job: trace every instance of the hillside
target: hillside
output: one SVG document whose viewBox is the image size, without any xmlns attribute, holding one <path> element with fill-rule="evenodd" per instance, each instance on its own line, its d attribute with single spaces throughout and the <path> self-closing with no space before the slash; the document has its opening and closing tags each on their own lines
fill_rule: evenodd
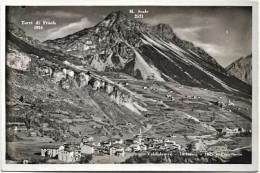
<svg viewBox="0 0 260 173">
<path fill-rule="evenodd" d="M 213 57 L 212 57 L 202 49 L 193 45 L 193 43 L 182 40 L 174 33 L 169 25 L 165 24 L 160 24 L 153 26 L 131 19 L 121 12 L 112 12 L 102 21 L 92 28 L 87 28 L 75 33 L 59 39 L 45 41 L 43 44 L 46 48 L 58 50 L 73 56 L 78 57 L 78 61 L 89 66 L 94 69 L 100 71 L 107 71 L 122 72 L 132 76 L 138 79 L 164 81 L 174 81 L 182 85 L 186 85 L 211 89 L 228 92 L 233 92 L 237 90 L 241 91 L 246 94 L 251 95 L 251 87 L 245 83 L 232 76 L 228 76 L 225 69 L 220 66 Z"/>
<path fill-rule="evenodd" d="M 252 85 L 252 54 L 249 55 L 245 57 L 242 57 L 232 63 L 226 67 L 226 70 L 232 75 L 233 75 L 239 79 L 251 85 Z"/>
<path fill-rule="evenodd" d="M 227 129 L 231 131 L 242 129 L 251 134 L 252 115 L 251 86 L 230 75 L 208 54 L 200 48 L 196 48 L 193 44 L 179 39 L 168 25 L 162 24 L 155 26 L 151 26 L 130 19 L 119 11 L 111 14 L 93 28 L 88 28 L 66 37 L 41 43 L 32 38 L 28 39 L 25 32 L 13 24 L 6 33 L 7 42 L 6 57 L 6 100 L 7 148 L 13 148 L 6 155 L 13 160 L 21 160 L 33 157 L 44 158 L 37 153 L 45 145 L 58 145 L 71 142 L 80 142 L 82 138 L 92 136 L 98 141 L 109 141 L 117 138 L 128 139 L 141 132 L 145 136 L 163 139 L 174 137 L 174 141 L 182 148 L 192 143 L 199 145 L 197 138 L 203 139 L 207 146 L 217 145 L 223 142 L 231 150 L 241 147 L 251 148 L 249 136 L 245 138 L 234 136 L 226 138 L 218 137 L 218 129 Z M 12 124 L 24 124 L 26 131 L 15 131 Z M 37 136 L 30 136 L 31 131 L 35 132 Z"/>
</svg>

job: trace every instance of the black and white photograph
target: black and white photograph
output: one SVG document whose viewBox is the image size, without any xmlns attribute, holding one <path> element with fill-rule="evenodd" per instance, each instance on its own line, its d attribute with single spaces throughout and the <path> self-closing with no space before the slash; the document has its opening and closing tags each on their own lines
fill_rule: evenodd
<svg viewBox="0 0 260 173">
<path fill-rule="evenodd" d="M 251 126 L 254 120 L 252 101 L 252 86 L 256 84 L 252 76 L 252 40 L 253 6 L 165 6 L 99 6 L 51 6 L 47 4 L 43 6 L 22 5 L 5 6 L 5 71 L 5 154 L 5 165 L 83 164 L 88 165 L 99 164 L 100 166 L 110 164 L 131 165 L 187 165 L 214 164 L 219 166 L 235 164 L 240 165 L 249 165 L 253 163 L 252 134 L 259 131 Z"/>
</svg>

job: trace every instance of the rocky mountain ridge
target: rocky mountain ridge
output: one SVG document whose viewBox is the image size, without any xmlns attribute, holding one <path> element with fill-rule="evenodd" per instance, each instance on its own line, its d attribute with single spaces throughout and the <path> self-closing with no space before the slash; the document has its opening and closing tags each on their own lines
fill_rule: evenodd
<svg viewBox="0 0 260 173">
<path fill-rule="evenodd" d="M 23 30 L 13 23 L 9 22 L 7 22 L 7 27 L 9 32 L 10 32 L 22 40 L 29 44 L 38 48 L 41 48 L 41 42 L 38 40 L 26 35 L 25 31 Z"/>
<path fill-rule="evenodd" d="M 249 86 L 232 76 L 228 76 L 226 70 L 217 63 L 216 60 L 202 49 L 193 45 L 193 43 L 182 40 L 175 34 L 170 26 L 166 24 L 160 24 L 153 26 L 131 19 L 121 12 L 112 12 L 107 17 L 92 28 L 87 28 L 75 33 L 59 39 L 44 41 L 43 45 L 49 49 L 53 48 L 63 52 L 72 56 L 78 57 L 79 62 L 99 71 L 107 71 L 122 72 L 132 76 L 138 79 L 164 81 L 174 81 L 184 85 L 232 91 L 243 89 L 246 93 L 251 92 Z"/>
<path fill-rule="evenodd" d="M 232 63 L 226 67 L 226 70 L 232 75 L 233 75 L 239 79 L 251 85 L 252 85 L 252 54 L 249 55 L 245 57 L 242 57 Z"/>
<path fill-rule="evenodd" d="M 202 49 L 198 47 L 195 47 L 193 43 L 180 39 L 173 31 L 171 27 L 167 24 L 160 24 L 153 26 L 129 18 L 124 14 L 120 11 L 110 13 L 105 19 L 92 28 L 87 28 L 73 34 L 67 36 L 63 38 L 52 40 L 48 40 L 42 43 L 46 46 L 50 47 L 54 46 L 55 48 L 63 50 L 78 56 L 78 57 L 83 58 L 89 54 L 83 51 L 93 48 L 97 50 L 102 49 L 96 53 L 99 54 L 103 51 L 108 58 L 111 52 L 118 53 L 121 57 L 126 58 L 131 59 L 131 55 L 129 58 L 124 54 L 126 52 L 120 52 L 120 48 L 122 50 L 125 48 L 131 48 L 128 46 L 132 46 L 135 48 L 141 47 L 143 44 L 142 39 L 145 39 L 143 34 L 147 34 L 162 39 L 166 41 L 172 42 L 176 44 L 181 48 L 192 51 L 197 54 L 212 66 L 223 72 L 223 68 L 216 62 L 216 60 Z M 104 47 L 104 43 L 108 45 L 107 47 Z M 88 47 L 87 45 L 93 45 Z M 75 49 L 75 52 L 72 51 Z"/>
</svg>

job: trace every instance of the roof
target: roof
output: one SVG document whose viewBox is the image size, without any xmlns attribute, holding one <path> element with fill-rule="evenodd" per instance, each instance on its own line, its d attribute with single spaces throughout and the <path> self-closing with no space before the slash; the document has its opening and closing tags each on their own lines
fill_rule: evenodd
<svg viewBox="0 0 260 173">
<path fill-rule="evenodd" d="M 59 149 L 60 146 L 43 146 L 42 149 Z"/>
<path fill-rule="evenodd" d="M 126 145 L 120 144 L 113 144 L 112 147 L 119 148 L 124 147 Z"/>
<path fill-rule="evenodd" d="M 119 153 L 123 153 L 125 151 L 123 150 L 118 150 L 115 152 Z"/>
<path fill-rule="evenodd" d="M 79 149 L 73 146 L 72 147 L 66 148 L 65 147 L 64 151 L 72 152 L 76 150 L 80 150 Z"/>
<path fill-rule="evenodd" d="M 88 145 L 84 144 L 83 146 L 80 147 L 88 146 L 89 147 L 94 147 L 94 145 L 86 144 Z"/>
</svg>

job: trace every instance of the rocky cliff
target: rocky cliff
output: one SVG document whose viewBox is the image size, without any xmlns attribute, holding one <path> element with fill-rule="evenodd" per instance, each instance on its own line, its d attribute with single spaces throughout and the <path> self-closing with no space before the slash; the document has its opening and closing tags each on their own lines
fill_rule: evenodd
<svg viewBox="0 0 260 173">
<path fill-rule="evenodd" d="M 9 32 L 10 32 L 22 40 L 31 45 L 39 48 L 41 47 L 41 42 L 38 40 L 26 35 L 25 31 L 23 30 L 13 23 L 9 22 L 7 22 L 7 28 Z"/>
<path fill-rule="evenodd" d="M 242 57 L 232 63 L 226 67 L 226 71 L 227 70 L 229 74 L 233 75 L 239 79 L 251 85 L 252 85 L 252 54 L 249 55 L 245 57 Z"/>
</svg>

